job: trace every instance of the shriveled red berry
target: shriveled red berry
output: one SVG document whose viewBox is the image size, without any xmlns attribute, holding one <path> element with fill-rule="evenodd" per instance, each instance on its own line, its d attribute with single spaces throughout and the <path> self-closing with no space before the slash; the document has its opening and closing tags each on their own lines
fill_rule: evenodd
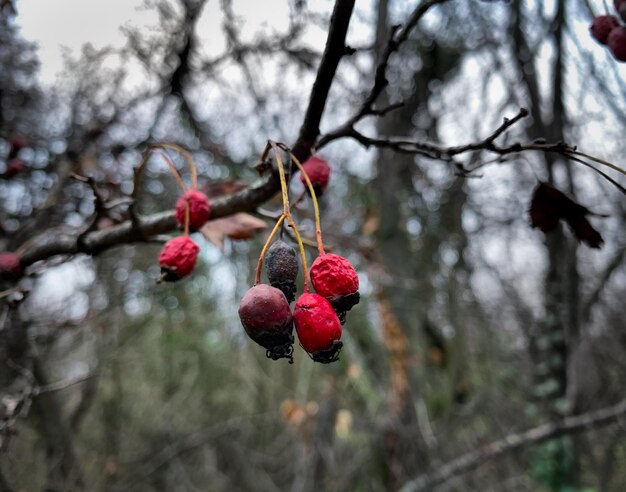
<svg viewBox="0 0 626 492">
<path fill-rule="evenodd" d="M 293 360 L 293 318 L 289 304 L 283 293 L 278 289 L 266 284 L 259 284 L 249 289 L 244 296 L 239 307 L 239 317 L 248 336 L 257 343 L 267 349 L 266 356 L 275 360 L 282 358 L 288 358 L 291 364 Z"/>
<path fill-rule="evenodd" d="M 609 34 L 613 29 L 619 26 L 618 20 L 614 16 L 608 15 L 594 17 L 594 18 L 590 27 L 590 31 L 593 38 L 597 40 L 600 44 L 606 45 Z"/>
<path fill-rule="evenodd" d="M 7 280 L 16 280 L 20 277 L 22 272 L 20 256 L 14 252 L 0 252 L 0 278 Z"/>
<path fill-rule="evenodd" d="M 358 274 L 348 260 L 338 255 L 328 253 L 320 256 L 314 261 L 310 269 L 310 275 L 311 281 L 317 293 L 328 299 L 336 310 L 342 324 L 345 323 L 345 313 L 360 301 Z"/>
<path fill-rule="evenodd" d="M 10 179 L 21 172 L 22 172 L 23 168 L 23 162 L 18 158 L 13 158 L 7 163 L 5 172 L 3 174 L 4 179 Z"/>
<path fill-rule="evenodd" d="M 318 294 L 312 293 L 305 293 L 299 297 L 295 304 L 294 319 L 296 330 L 301 345 L 312 357 L 314 361 L 326 363 L 336 361 L 343 345 L 340 340 L 342 333 L 341 325 L 338 317 L 329 301 Z"/>
<path fill-rule="evenodd" d="M 626 28 L 620 26 L 613 29 L 610 33 L 608 37 L 607 43 L 610 51 L 615 59 L 622 62 L 626 61 Z"/>
<path fill-rule="evenodd" d="M 208 197 L 200 191 L 196 190 L 189 190 L 179 197 L 176 204 L 176 218 L 180 226 L 184 226 L 186 211 L 186 203 L 189 202 L 189 225 L 191 230 L 197 230 L 203 226 L 208 220 L 210 216 L 211 208 Z"/>
<path fill-rule="evenodd" d="M 282 291 L 290 304 L 295 299 L 296 287 L 296 281 L 299 269 L 295 251 L 282 240 L 278 240 L 273 243 L 268 252 L 267 261 L 267 273 L 270 284 Z"/>
<path fill-rule="evenodd" d="M 303 167 L 310 180 L 316 194 L 318 196 L 322 195 L 328 185 L 330 177 L 330 167 L 327 161 L 315 156 L 311 156 L 303 165 Z M 301 174 L 300 179 L 306 189 L 308 189 L 305 178 Z"/>
<path fill-rule="evenodd" d="M 161 267 L 161 274 L 160 281 L 176 281 L 187 276 L 193 271 L 198 257 L 199 247 L 196 243 L 187 236 L 179 236 L 166 242 L 159 256 L 159 263 Z"/>
</svg>

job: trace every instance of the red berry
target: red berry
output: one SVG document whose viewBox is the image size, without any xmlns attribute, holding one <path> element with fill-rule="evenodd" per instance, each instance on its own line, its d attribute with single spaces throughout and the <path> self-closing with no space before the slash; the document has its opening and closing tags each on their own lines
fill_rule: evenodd
<svg viewBox="0 0 626 492">
<path fill-rule="evenodd" d="M 299 297 L 295 305 L 294 314 L 294 320 L 296 329 L 301 346 L 311 355 L 314 361 L 328 363 L 338 359 L 339 352 L 343 344 L 340 340 L 342 334 L 341 325 L 338 317 L 329 301 L 320 295 L 313 293 L 305 293 Z"/>
<path fill-rule="evenodd" d="M 348 260 L 338 255 L 327 253 L 316 258 L 310 269 L 310 278 L 317 293 L 325 297 L 331 297 L 348 295 L 358 291 L 359 285 L 358 274 Z"/>
<path fill-rule="evenodd" d="M 622 62 L 626 61 L 626 28 L 622 27 L 616 27 L 609 34 L 607 43 L 609 48 L 615 59 Z"/>
<path fill-rule="evenodd" d="M 597 40 L 600 44 L 606 45 L 609 34 L 613 29 L 619 26 L 617 19 L 613 16 L 609 15 L 602 15 L 594 18 L 590 27 L 590 31 L 593 38 Z"/>
<path fill-rule="evenodd" d="M 12 158 L 7 164 L 6 169 L 3 175 L 4 179 L 10 179 L 21 172 L 23 169 L 23 164 L 20 158 Z"/>
<path fill-rule="evenodd" d="M 160 280 L 167 281 L 176 281 L 187 276 L 193 271 L 197 258 L 200 247 L 187 236 L 180 236 L 166 242 L 159 256 L 159 263 L 161 267 L 161 276 Z"/>
<path fill-rule="evenodd" d="M 358 304 L 360 297 L 358 290 L 359 286 L 358 274 L 348 260 L 340 256 L 333 254 L 325 254 L 318 257 L 313 263 L 310 269 L 310 275 L 311 281 L 317 293 L 328 299 L 336 310 L 342 325 L 345 323 L 345 315 L 354 305 Z"/>
<path fill-rule="evenodd" d="M 210 216 L 211 207 L 208 197 L 200 191 L 196 190 L 191 190 L 186 192 L 177 200 L 176 207 L 176 219 L 181 226 L 184 226 L 186 211 L 186 203 L 189 202 L 189 225 L 191 230 L 197 230 L 203 226 L 206 223 Z"/>
<path fill-rule="evenodd" d="M 322 195 L 328 184 L 330 176 L 330 167 L 327 161 L 315 156 L 311 156 L 303 165 L 303 167 L 310 180 L 315 192 L 318 196 Z M 299 178 L 307 190 L 308 188 L 303 175 Z"/>
<path fill-rule="evenodd" d="M 288 358 L 292 364 L 293 340 L 293 319 L 290 307 L 284 294 L 278 289 L 265 284 L 259 284 L 249 289 L 244 296 L 239 307 L 239 317 L 248 336 L 257 343 L 267 349 L 267 357 L 276 360 L 280 358 Z"/>
<path fill-rule="evenodd" d="M 16 280 L 20 277 L 22 272 L 20 256 L 16 253 L 12 252 L 0 252 L 0 278 L 7 280 Z"/>
</svg>

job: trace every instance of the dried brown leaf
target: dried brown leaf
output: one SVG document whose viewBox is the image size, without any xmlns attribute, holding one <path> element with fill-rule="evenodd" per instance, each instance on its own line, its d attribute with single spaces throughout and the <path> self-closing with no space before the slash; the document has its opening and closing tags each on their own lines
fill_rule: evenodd
<svg viewBox="0 0 626 492">
<path fill-rule="evenodd" d="M 206 239 L 221 249 L 223 249 L 225 237 L 235 240 L 245 240 L 250 239 L 260 232 L 266 229 L 267 225 L 264 221 L 246 213 L 237 213 L 230 216 L 216 219 L 208 221 L 200 230 Z"/>
<path fill-rule="evenodd" d="M 532 228 L 538 228 L 545 233 L 552 231 L 557 227 L 559 220 L 563 220 L 567 223 L 578 240 L 582 241 L 592 248 L 600 248 L 603 243 L 603 239 L 598 231 L 593 228 L 586 216 L 592 214 L 590 210 L 571 199 L 558 189 L 544 182 L 540 182 L 533 194 L 530 205 L 529 212 Z"/>
</svg>

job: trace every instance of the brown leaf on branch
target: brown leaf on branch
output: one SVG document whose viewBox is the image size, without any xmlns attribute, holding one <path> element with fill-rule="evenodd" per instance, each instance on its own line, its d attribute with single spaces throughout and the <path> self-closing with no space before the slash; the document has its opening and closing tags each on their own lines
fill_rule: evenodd
<svg viewBox="0 0 626 492">
<path fill-rule="evenodd" d="M 566 196 L 563 192 L 544 182 L 540 182 L 535 189 L 531 200 L 529 212 L 532 228 L 538 228 L 545 233 L 553 231 L 557 227 L 559 220 L 563 220 L 567 223 L 578 240 L 582 241 L 592 248 L 600 248 L 604 241 L 598 231 L 594 229 L 586 217 L 588 215 L 595 215 L 590 210 Z"/>
<path fill-rule="evenodd" d="M 250 239 L 260 232 L 266 229 L 267 225 L 264 221 L 246 213 L 237 213 L 233 215 L 208 221 L 200 230 L 204 237 L 219 248 L 223 249 L 225 237 L 236 240 L 243 240 Z"/>
</svg>

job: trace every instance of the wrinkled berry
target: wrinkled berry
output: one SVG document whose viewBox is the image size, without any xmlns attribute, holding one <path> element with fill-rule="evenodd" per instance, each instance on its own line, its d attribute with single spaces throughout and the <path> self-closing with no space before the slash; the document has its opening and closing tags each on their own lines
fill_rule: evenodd
<svg viewBox="0 0 626 492">
<path fill-rule="evenodd" d="M 283 293 L 277 288 L 264 284 L 259 284 L 249 289 L 244 296 L 239 307 L 239 317 L 246 332 L 252 340 L 267 349 L 266 356 L 275 360 L 286 357 L 292 364 L 293 342 L 293 318 L 289 304 Z"/>
<path fill-rule="evenodd" d="M 311 281 L 317 293 L 328 299 L 335 309 L 340 319 L 342 325 L 345 323 L 345 313 L 360 301 L 358 274 L 348 260 L 340 256 L 328 253 L 320 256 L 314 261 L 310 269 L 310 275 Z"/>
<path fill-rule="evenodd" d="M 329 363 L 338 360 L 339 353 L 343 345 L 340 340 L 342 333 L 341 324 L 330 302 L 320 295 L 313 293 L 305 293 L 299 297 L 295 305 L 294 314 L 294 320 L 297 334 L 301 345 L 311 356 L 315 362 Z"/>
<path fill-rule="evenodd" d="M 330 176 L 330 167 L 327 161 L 315 156 L 311 156 L 303 165 L 303 167 L 310 180 L 315 192 L 317 196 L 321 196 L 325 190 L 328 184 Z M 304 176 L 301 174 L 300 179 L 304 186 L 308 190 Z"/>
<path fill-rule="evenodd" d="M 8 158 L 11 159 L 17 156 L 20 150 L 24 148 L 27 144 L 26 139 L 21 135 L 16 134 L 11 137 L 9 141 L 10 149 Z"/>
<path fill-rule="evenodd" d="M 16 253 L 12 252 L 0 252 L 0 278 L 4 280 L 9 280 L 13 281 L 18 279 L 21 275 L 22 272 L 20 256 Z"/>
<path fill-rule="evenodd" d="M 590 27 L 590 31 L 593 38 L 597 40 L 600 44 L 606 45 L 609 34 L 613 29 L 619 26 L 617 19 L 613 16 L 609 15 L 602 15 L 594 18 Z"/>
<path fill-rule="evenodd" d="M 615 59 L 622 62 L 626 61 L 626 28 L 620 26 L 613 29 L 610 33 L 608 37 L 607 43 L 610 51 Z"/>
<path fill-rule="evenodd" d="M 159 281 L 165 281 L 169 282 L 178 280 L 189 275 L 194 269 L 197 259 L 199 250 L 199 246 L 187 236 L 179 236 L 166 242 L 159 256 L 159 263 L 161 267 L 161 276 Z"/>
<path fill-rule="evenodd" d="M 282 291 L 289 303 L 295 299 L 296 287 L 296 281 L 298 273 L 298 263 L 294 249 L 281 240 L 278 240 L 273 243 L 268 252 L 267 263 L 267 273 L 270 285 Z"/>
<path fill-rule="evenodd" d="M 208 197 L 200 191 L 196 190 L 189 190 L 179 197 L 176 204 L 176 218 L 180 226 L 183 227 L 185 222 L 186 208 L 186 203 L 189 202 L 189 225 L 191 230 L 194 231 L 199 229 L 209 220 L 211 208 Z"/>
</svg>

